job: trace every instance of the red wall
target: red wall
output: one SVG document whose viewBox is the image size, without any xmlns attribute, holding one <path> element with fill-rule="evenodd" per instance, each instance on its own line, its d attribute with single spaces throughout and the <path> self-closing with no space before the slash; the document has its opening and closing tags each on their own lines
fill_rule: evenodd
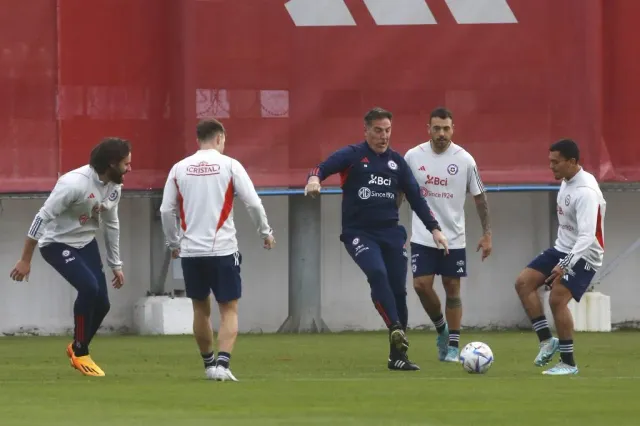
<svg viewBox="0 0 640 426">
<path fill-rule="evenodd" d="M 59 174 L 86 163 L 90 149 L 104 136 L 128 137 L 133 143 L 133 171 L 127 181 L 127 189 L 161 188 L 171 164 L 195 149 L 194 126 L 198 117 L 217 116 L 229 129 L 227 153 L 242 161 L 258 186 L 301 186 L 307 169 L 337 148 L 362 138 L 362 115 L 373 106 L 383 106 L 395 114 L 392 143 L 401 152 L 425 140 L 428 112 L 440 104 L 454 110 L 457 141 L 475 155 L 486 183 L 544 183 L 552 181 L 546 161 L 548 145 L 560 137 L 572 137 L 581 144 L 585 166 L 605 181 L 640 181 L 638 98 L 640 94 L 640 52 L 635 17 L 640 16 L 640 1 L 629 0 L 593 0 L 506 0 L 518 22 L 511 24 L 458 24 L 443 0 L 427 0 L 438 25 L 378 26 L 361 0 L 345 0 L 357 25 L 340 27 L 296 27 L 285 6 L 286 0 L 216 1 L 174 0 L 0 0 L 0 141 L 0 191 L 48 191 Z"/>
</svg>

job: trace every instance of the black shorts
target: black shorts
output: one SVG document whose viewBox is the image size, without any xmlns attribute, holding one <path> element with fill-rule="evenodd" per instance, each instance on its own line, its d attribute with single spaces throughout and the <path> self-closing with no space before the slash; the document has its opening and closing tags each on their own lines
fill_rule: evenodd
<svg viewBox="0 0 640 426">
<path fill-rule="evenodd" d="M 415 278 L 423 276 L 438 275 L 445 277 L 467 277 L 466 253 L 466 249 L 449 249 L 449 254 L 445 255 L 444 249 L 440 249 L 419 244 L 411 243 L 411 260 L 413 276 Z"/>
<path fill-rule="evenodd" d="M 231 255 L 223 256 L 193 257 L 182 257 L 181 262 L 187 297 L 197 300 L 204 300 L 212 293 L 218 303 L 224 303 L 240 299 L 242 287 L 241 285 L 240 266 L 242 262 L 242 258 L 241 253 L 237 252 Z"/>
</svg>

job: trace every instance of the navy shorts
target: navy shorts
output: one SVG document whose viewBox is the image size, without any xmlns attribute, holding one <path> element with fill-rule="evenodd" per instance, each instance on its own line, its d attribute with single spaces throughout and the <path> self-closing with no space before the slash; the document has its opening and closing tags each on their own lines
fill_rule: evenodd
<svg viewBox="0 0 640 426">
<path fill-rule="evenodd" d="M 411 243 L 411 261 L 413 276 L 415 278 L 423 276 L 438 275 L 445 277 L 467 277 L 466 253 L 466 249 L 449 249 L 449 254 L 445 255 L 444 249 L 430 247 L 415 243 Z"/>
<path fill-rule="evenodd" d="M 242 258 L 241 253 L 237 252 L 231 255 L 223 256 L 195 257 L 182 257 L 181 262 L 185 284 L 185 288 L 187 297 L 200 301 L 204 300 L 212 293 L 218 303 L 225 303 L 240 299 L 242 287 L 241 285 L 240 266 L 242 262 Z"/>
<path fill-rule="evenodd" d="M 562 278 L 562 282 L 570 291 L 574 299 L 579 302 L 581 298 L 588 288 L 596 272 L 593 268 L 582 259 L 576 262 L 573 268 Z M 553 268 L 567 255 L 553 248 L 549 248 L 543 252 L 529 263 L 526 267 L 539 271 L 546 277 L 550 276 Z"/>
</svg>

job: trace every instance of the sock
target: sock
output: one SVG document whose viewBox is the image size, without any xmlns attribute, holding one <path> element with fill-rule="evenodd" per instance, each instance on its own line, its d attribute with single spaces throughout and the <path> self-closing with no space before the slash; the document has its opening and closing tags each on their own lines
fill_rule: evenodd
<svg viewBox="0 0 640 426">
<path fill-rule="evenodd" d="M 449 335 L 449 346 L 452 347 L 458 348 L 459 346 L 460 334 L 460 330 L 450 330 Z"/>
<path fill-rule="evenodd" d="M 87 345 L 89 345 L 99 329 L 104 319 L 108 313 L 110 309 L 110 305 L 108 301 L 104 304 L 103 304 L 96 308 L 96 310 L 93 314 L 93 318 L 90 333 L 87 337 Z"/>
<path fill-rule="evenodd" d="M 76 356 L 85 356 L 89 354 L 89 342 L 93 327 L 93 318 L 96 307 L 98 292 L 98 284 L 86 281 L 82 286 L 77 287 L 78 291 L 76 299 L 74 303 L 73 311 L 74 315 L 74 335 L 73 350 Z"/>
<path fill-rule="evenodd" d="M 540 342 L 551 339 L 552 335 L 550 330 L 545 315 L 537 318 L 532 319 L 532 325 L 535 332 L 536 332 Z"/>
<path fill-rule="evenodd" d="M 216 364 L 217 366 L 221 366 L 225 368 L 229 368 L 230 359 L 232 355 L 226 352 L 219 352 Z"/>
<path fill-rule="evenodd" d="M 438 334 L 442 334 L 446 327 L 446 323 L 444 317 L 442 313 L 441 313 L 436 317 L 430 317 L 438 333 Z"/>
<path fill-rule="evenodd" d="M 216 365 L 216 362 L 214 353 L 213 351 L 207 354 L 201 354 L 202 360 L 203 358 L 204 366 L 205 368 L 212 367 Z"/>
<path fill-rule="evenodd" d="M 85 356 L 89 354 L 88 345 L 86 338 L 86 324 L 90 322 L 87 317 L 91 317 L 88 315 L 80 315 L 74 315 L 74 320 L 75 324 L 74 329 L 74 341 L 72 346 L 74 354 L 79 357 L 81 356 Z"/>
<path fill-rule="evenodd" d="M 573 339 L 567 340 L 559 340 L 559 346 L 560 354 L 562 362 L 569 365 L 574 366 L 576 365 L 574 360 L 573 351 Z"/>
</svg>

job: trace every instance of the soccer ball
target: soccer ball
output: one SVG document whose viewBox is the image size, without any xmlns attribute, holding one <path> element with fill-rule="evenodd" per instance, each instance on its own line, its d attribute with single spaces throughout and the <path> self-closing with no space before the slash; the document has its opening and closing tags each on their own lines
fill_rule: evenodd
<svg viewBox="0 0 640 426">
<path fill-rule="evenodd" d="M 494 359 L 492 351 L 488 345 L 482 342 L 471 342 L 464 347 L 459 356 L 460 360 L 465 371 L 476 374 L 484 374 L 489 370 L 493 363 Z"/>
</svg>

